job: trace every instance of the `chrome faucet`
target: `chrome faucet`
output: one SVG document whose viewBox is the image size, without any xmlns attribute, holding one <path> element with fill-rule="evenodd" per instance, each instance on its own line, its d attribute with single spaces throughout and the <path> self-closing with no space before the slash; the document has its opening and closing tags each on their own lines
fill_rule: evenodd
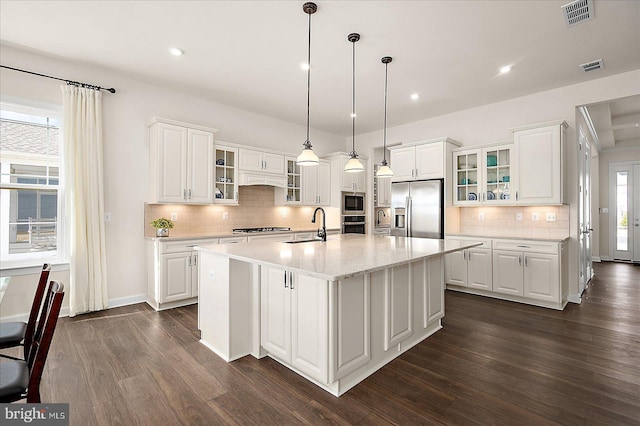
<svg viewBox="0 0 640 426">
<path fill-rule="evenodd" d="M 382 213 L 384 218 L 385 216 L 386 218 L 386 212 L 385 214 L 384 210 L 378 210 L 377 215 L 377 224 L 379 225 L 381 223 L 380 218 L 380 213 Z"/>
<path fill-rule="evenodd" d="M 322 239 L 323 242 L 326 242 L 327 237 L 326 232 L 326 214 L 323 208 L 321 207 L 317 207 L 314 212 L 313 215 L 311 222 L 316 224 L 316 215 L 318 211 L 322 211 L 322 228 L 319 228 L 318 231 L 317 236 Z"/>
</svg>

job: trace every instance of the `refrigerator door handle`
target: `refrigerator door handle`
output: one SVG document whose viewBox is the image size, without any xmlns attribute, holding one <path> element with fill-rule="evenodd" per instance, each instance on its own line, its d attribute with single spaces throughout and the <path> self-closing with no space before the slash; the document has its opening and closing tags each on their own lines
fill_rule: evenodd
<svg viewBox="0 0 640 426">
<path fill-rule="evenodd" d="M 411 236 L 412 229 L 411 231 L 412 215 L 411 209 L 412 207 L 412 199 L 409 195 L 406 199 L 405 211 L 407 216 L 406 223 L 406 236 L 409 237 Z"/>
</svg>

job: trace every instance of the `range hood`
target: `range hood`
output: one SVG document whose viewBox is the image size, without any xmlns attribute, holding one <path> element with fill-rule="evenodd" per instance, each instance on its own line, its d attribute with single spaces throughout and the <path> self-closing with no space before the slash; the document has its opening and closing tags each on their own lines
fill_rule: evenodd
<svg viewBox="0 0 640 426">
<path fill-rule="evenodd" d="M 264 185 L 276 187 L 281 188 L 287 188 L 286 176 L 264 173 L 243 171 L 238 171 L 238 185 L 241 186 L 260 185 Z"/>
</svg>

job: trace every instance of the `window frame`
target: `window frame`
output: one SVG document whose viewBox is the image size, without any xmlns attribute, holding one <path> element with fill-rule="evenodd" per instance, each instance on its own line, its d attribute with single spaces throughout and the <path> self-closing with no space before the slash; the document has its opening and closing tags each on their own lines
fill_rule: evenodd
<svg viewBox="0 0 640 426">
<path fill-rule="evenodd" d="M 5 190 L 14 190 L 19 189 L 51 191 L 54 186 L 57 190 L 56 250 L 46 250 L 30 253 L 17 253 L 9 254 L 8 249 L 10 208 L 9 203 L 2 202 L 0 213 L 0 233 L 5 235 L 0 237 L 1 242 L 0 251 L 0 269 L 4 275 L 11 274 L 11 270 L 39 266 L 44 262 L 52 264 L 69 264 L 68 244 L 67 219 L 65 212 L 65 197 L 63 171 L 64 164 L 63 123 L 62 105 L 32 106 L 27 102 L 18 101 L 12 102 L 0 101 L 0 109 L 13 112 L 56 119 L 59 123 L 58 170 L 58 182 L 57 186 L 46 184 L 23 184 L 7 182 L 0 182 L 1 197 L 3 201 L 11 197 L 10 192 L 5 195 Z M 0 164 L 9 163 L 20 163 L 20 156 L 0 153 Z M 29 164 L 40 165 L 37 161 Z"/>
</svg>

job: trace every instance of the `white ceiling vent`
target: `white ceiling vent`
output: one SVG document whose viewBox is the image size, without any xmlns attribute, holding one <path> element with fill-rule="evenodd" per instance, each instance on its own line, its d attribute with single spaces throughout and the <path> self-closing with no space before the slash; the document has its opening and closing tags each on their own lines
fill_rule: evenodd
<svg viewBox="0 0 640 426">
<path fill-rule="evenodd" d="M 594 13 L 593 6 L 593 0 L 576 0 L 572 2 L 562 6 L 563 14 L 565 21 L 568 26 L 573 26 L 588 20 L 592 18 Z"/>
<path fill-rule="evenodd" d="M 600 59 L 579 65 L 583 72 L 588 72 L 598 70 L 604 68 L 604 64 L 602 59 Z"/>
</svg>

